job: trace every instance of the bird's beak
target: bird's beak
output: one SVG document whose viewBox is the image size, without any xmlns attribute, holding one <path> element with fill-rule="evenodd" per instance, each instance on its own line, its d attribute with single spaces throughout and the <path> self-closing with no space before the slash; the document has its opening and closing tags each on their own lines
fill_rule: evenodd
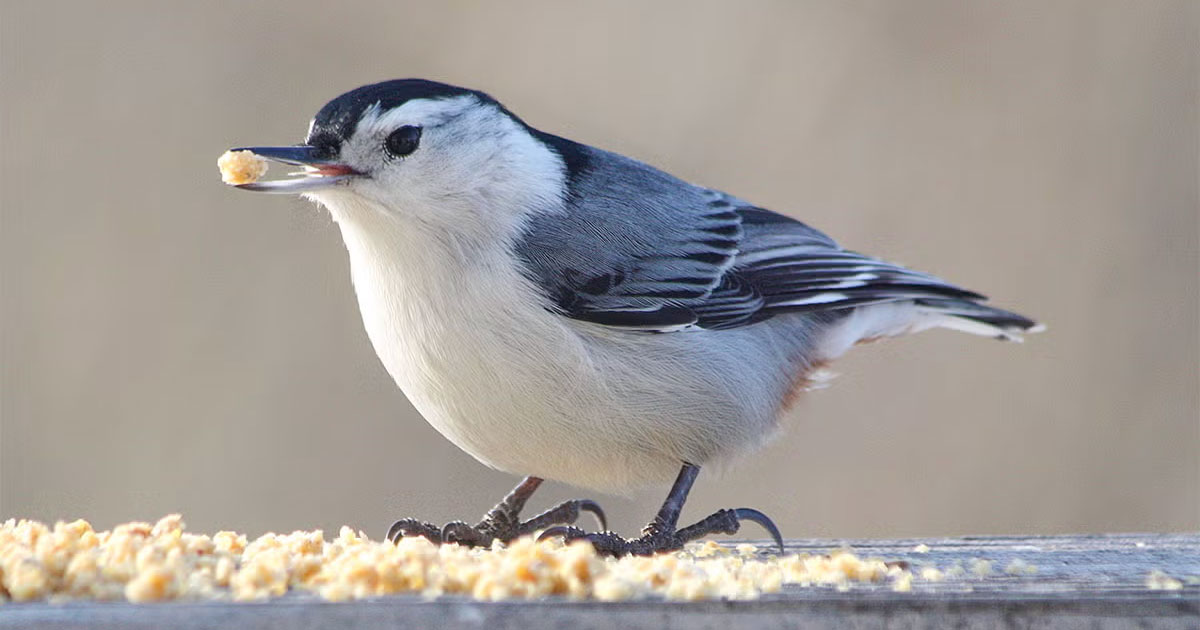
<svg viewBox="0 0 1200 630">
<path fill-rule="evenodd" d="M 345 184 L 362 174 L 349 166 L 327 158 L 321 148 L 305 145 L 285 147 L 244 147 L 232 149 L 231 151 L 248 151 L 265 158 L 286 164 L 301 166 L 303 170 L 291 174 L 292 178 L 288 179 L 240 184 L 235 187 L 245 190 L 272 193 L 301 193 Z"/>
</svg>

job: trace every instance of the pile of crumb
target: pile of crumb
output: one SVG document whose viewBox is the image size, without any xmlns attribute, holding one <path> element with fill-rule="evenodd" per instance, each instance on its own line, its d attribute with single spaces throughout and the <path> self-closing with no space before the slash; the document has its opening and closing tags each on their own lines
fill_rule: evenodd
<svg viewBox="0 0 1200 630">
<path fill-rule="evenodd" d="M 250 151 L 242 151 L 227 151 L 219 157 L 217 163 L 223 182 L 232 185 L 241 185 L 255 182 L 263 176 L 268 170 L 268 161 Z"/>
<path fill-rule="evenodd" d="M 877 559 L 863 559 L 846 550 L 827 555 L 787 555 L 782 557 L 760 554 L 753 545 L 723 546 L 711 541 L 689 545 L 685 550 L 651 557 L 604 558 L 586 542 L 535 541 L 527 538 L 485 549 L 433 544 L 422 538 L 406 538 L 395 544 L 370 540 L 362 533 L 343 526 L 337 538 L 327 541 L 320 530 L 282 535 L 268 533 L 251 542 L 244 535 L 223 531 L 211 536 L 185 532 L 180 515 L 168 515 L 156 523 L 132 522 L 98 533 L 86 521 L 58 522 L 52 528 L 36 521 L 12 520 L 0 524 L 0 601 L 125 600 L 139 602 L 170 600 L 263 600 L 293 591 L 313 593 L 327 600 L 340 601 L 410 592 L 432 598 L 445 594 L 464 594 L 480 600 L 524 599 L 551 596 L 609 601 L 648 598 L 676 600 L 751 599 L 778 591 L 785 585 L 824 585 L 846 590 L 854 583 L 890 583 L 895 590 L 911 589 L 912 573 Z"/>
</svg>

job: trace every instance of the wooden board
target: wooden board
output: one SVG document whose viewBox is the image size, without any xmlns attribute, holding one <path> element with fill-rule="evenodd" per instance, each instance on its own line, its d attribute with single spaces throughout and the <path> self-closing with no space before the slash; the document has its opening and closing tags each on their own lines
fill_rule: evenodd
<svg viewBox="0 0 1200 630">
<path fill-rule="evenodd" d="M 791 587 L 757 601 L 687 603 L 652 601 L 609 603 L 557 601 L 482 603 L 456 597 L 427 602 L 419 597 L 397 596 L 343 604 L 328 603 L 306 596 L 290 596 L 264 603 L 173 603 L 138 605 L 124 603 L 10 604 L 0 606 L 0 629 L 41 627 L 104 630 L 122 628 L 240 628 L 250 630 L 341 628 L 473 628 L 531 630 L 546 628 L 711 628 L 720 630 L 770 628 L 1021 628 L 1090 629 L 1125 628 L 1200 629 L 1200 534 L 1125 534 L 1092 536 L 1014 537 L 976 537 L 879 541 L 843 540 L 792 540 L 788 552 L 824 553 L 846 545 L 859 554 L 906 562 L 918 573 L 924 567 L 963 567 L 940 582 L 914 581 L 912 592 L 894 592 L 889 585 L 857 584 L 848 589 Z M 1146 582 L 1152 571 L 1160 571 L 1182 583 L 1178 590 L 1150 589 Z M 919 544 L 930 550 L 918 553 Z"/>
</svg>

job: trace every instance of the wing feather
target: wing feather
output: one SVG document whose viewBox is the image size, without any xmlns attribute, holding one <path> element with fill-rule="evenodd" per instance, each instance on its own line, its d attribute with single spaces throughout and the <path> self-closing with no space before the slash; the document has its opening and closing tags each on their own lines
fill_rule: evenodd
<svg viewBox="0 0 1200 630">
<path fill-rule="evenodd" d="M 563 213 L 538 216 L 516 248 L 531 276 L 551 298 L 555 310 L 575 319 L 630 330 L 671 332 L 696 328 L 723 329 L 740 327 L 786 312 L 828 311 L 897 300 L 983 300 L 984 296 L 952 285 L 933 276 L 840 248 L 830 237 L 794 219 L 746 203 L 719 192 L 690 185 L 643 164 L 618 155 L 587 148 L 595 153 L 588 164 L 603 165 L 575 182 L 575 192 Z"/>
</svg>

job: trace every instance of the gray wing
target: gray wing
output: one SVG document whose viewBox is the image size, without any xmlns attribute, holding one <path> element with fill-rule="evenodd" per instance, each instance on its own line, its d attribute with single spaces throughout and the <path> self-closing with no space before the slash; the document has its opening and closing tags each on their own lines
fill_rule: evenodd
<svg viewBox="0 0 1200 630">
<path fill-rule="evenodd" d="M 743 326 L 785 312 L 843 309 L 870 303 L 923 298 L 982 300 L 984 296 L 952 286 L 931 276 L 842 249 L 828 236 L 788 217 L 756 207 L 719 192 L 693 186 L 646 165 L 618 155 L 589 148 L 588 172 L 576 178 L 565 213 L 539 215 L 515 248 L 533 280 L 542 287 L 558 311 L 572 318 L 616 327 L 663 332 L 695 327 L 717 329 Z"/>
</svg>

